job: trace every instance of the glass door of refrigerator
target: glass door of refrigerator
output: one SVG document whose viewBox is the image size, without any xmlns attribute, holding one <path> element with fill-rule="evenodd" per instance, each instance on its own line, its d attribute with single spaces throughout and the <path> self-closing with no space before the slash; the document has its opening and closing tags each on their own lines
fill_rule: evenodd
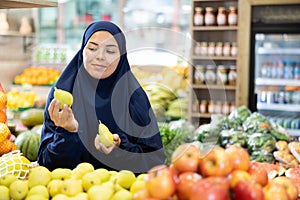
<svg viewBox="0 0 300 200">
<path fill-rule="evenodd" d="M 256 106 L 258 111 L 266 116 L 271 120 L 281 125 L 293 134 L 300 135 L 300 34 L 267 34 L 257 33 L 255 36 L 255 91 L 257 95 L 257 104 Z"/>
</svg>

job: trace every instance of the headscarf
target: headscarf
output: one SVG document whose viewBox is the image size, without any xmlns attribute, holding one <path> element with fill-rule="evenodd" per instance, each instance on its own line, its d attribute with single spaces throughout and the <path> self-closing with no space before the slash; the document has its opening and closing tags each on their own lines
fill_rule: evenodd
<svg viewBox="0 0 300 200">
<path fill-rule="evenodd" d="M 78 135 L 86 149 L 98 160 L 108 166 L 114 169 L 128 169 L 138 173 L 147 171 L 151 167 L 164 162 L 165 156 L 156 120 L 150 104 L 146 94 L 132 73 L 127 59 L 126 44 L 125 36 L 119 27 L 112 22 L 104 21 L 100 21 L 90 24 L 84 33 L 80 49 L 62 73 L 55 86 L 60 89 L 68 91 L 72 93 L 74 98 L 72 109 L 75 117 L 79 123 Z M 90 37 L 97 31 L 107 31 L 111 33 L 117 42 L 121 54 L 119 63 L 115 71 L 111 76 L 100 80 L 93 78 L 88 74 L 83 65 L 83 50 Z M 119 134 L 121 141 L 120 147 L 113 150 L 109 155 L 105 155 L 96 150 L 94 146 L 94 139 L 98 131 L 98 120 L 105 124 L 111 132 Z M 54 95 L 53 91 L 49 94 Z"/>
</svg>

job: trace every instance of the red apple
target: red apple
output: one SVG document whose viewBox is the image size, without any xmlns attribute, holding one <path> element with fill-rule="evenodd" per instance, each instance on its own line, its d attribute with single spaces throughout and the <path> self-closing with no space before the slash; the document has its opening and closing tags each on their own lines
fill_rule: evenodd
<svg viewBox="0 0 300 200">
<path fill-rule="evenodd" d="M 178 183 L 176 188 L 176 192 L 177 196 L 180 200 L 189 200 L 190 196 L 192 193 L 191 191 L 193 186 L 200 180 L 202 179 L 201 175 L 197 174 L 199 173 L 191 172 L 184 172 L 180 174 L 178 178 Z"/>
<path fill-rule="evenodd" d="M 274 183 L 270 181 L 263 189 L 264 195 L 265 200 L 274 200 L 276 196 L 276 200 L 289 200 L 289 198 L 285 188 L 282 185 Z"/>
<path fill-rule="evenodd" d="M 258 162 L 251 162 L 249 167 L 248 172 L 254 181 L 261 185 L 261 186 L 265 186 L 268 182 L 268 176 L 267 172 L 265 168 L 263 168 L 263 166 L 259 164 L 256 163 Z"/>
<path fill-rule="evenodd" d="M 171 161 L 172 164 L 174 168 L 178 173 L 187 172 L 197 172 L 198 170 L 198 163 L 200 155 L 200 149 L 195 145 L 191 143 L 185 143 L 180 145 L 179 145 L 172 154 Z"/>
<path fill-rule="evenodd" d="M 229 175 L 228 177 L 230 182 L 230 187 L 233 188 L 234 188 L 239 181 L 244 180 L 252 180 L 251 176 L 250 175 L 247 171 L 239 170 L 233 170 Z"/>
<path fill-rule="evenodd" d="M 170 197 L 175 193 L 176 187 L 176 183 L 175 179 L 174 172 L 171 168 L 165 165 L 157 165 L 150 169 L 147 174 L 148 174 L 146 181 L 146 187 L 149 193 L 150 197 L 152 197 L 160 199 L 166 199 Z"/>
<path fill-rule="evenodd" d="M 285 189 L 288 195 L 289 199 L 290 200 L 297 200 L 298 198 L 298 190 L 295 184 L 287 177 L 282 176 L 280 177 L 275 177 L 275 178 L 271 180 L 271 182 L 282 185 Z"/>
<path fill-rule="evenodd" d="M 251 180 L 242 180 L 238 182 L 233 189 L 233 200 L 264 200 L 264 196 L 263 187 L 257 183 L 256 183 Z"/>
<path fill-rule="evenodd" d="M 215 177 L 211 177 L 205 178 L 198 181 L 192 188 L 190 199 L 191 200 L 230 200 L 229 191 L 229 182 L 227 178 L 223 177 Z"/>
<path fill-rule="evenodd" d="M 231 145 L 225 149 L 225 152 L 229 155 L 230 159 L 233 164 L 233 170 L 235 170 L 235 169 L 247 171 L 250 165 L 250 156 L 246 149 L 243 148 L 243 147 L 235 145 Z"/>
<path fill-rule="evenodd" d="M 212 176 L 227 176 L 232 170 L 232 163 L 228 154 L 226 153 L 224 148 L 220 147 L 214 147 L 204 156 L 199 160 L 199 173 L 205 177 Z"/>
</svg>

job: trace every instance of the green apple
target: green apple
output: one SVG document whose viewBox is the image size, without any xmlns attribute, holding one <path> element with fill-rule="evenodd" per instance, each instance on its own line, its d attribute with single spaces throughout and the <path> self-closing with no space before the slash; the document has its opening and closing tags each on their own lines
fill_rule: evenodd
<svg viewBox="0 0 300 200">
<path fill-rule="evenodd" d="M 121 186 L 126 189 L 130 189 L 131 186 L 136 179 L 136 178 L 135 174 L 131 171 L 127 170 L 122 170 L 118 172 L 116 176 L 117 176 L 117 178 L 116 183 L 117 183 Z"/>
<path fill-rule="evenodd" d="M 101 197 L 101 200 L 110 200 L 114 193 L 114 187 L 113 183 L 109 182 L 106 182 L 100 185 L 95 185 L 90 188 L 87 193 L 88 195 L 88 199 L 91 200 L 99 200 L 99 197 Z"/>
<path fill-rule="evenodd" d="M 69 197 L 67 195 L 63 194 L 58 194 L 54 196 L 51 200 L 69 200 Z"/>
<path fill-rule="evenodd" d="M 54 169 L 51 173 L 51 178 L 54 179 L 58 179 L 63 180 L 71 178 L 72 170 L 67 168 L 58 168 Z"/>
<path fill-rule="evenodd" d="M 17 180 L 12 183 L 11 184 L 9 188 L 10 197 L 15 200 L 21 200 L 25 198 L 28 192 L 28 181 L 26 180 Z"/>
<path fill-rule="evenodd" d="M 66 195 L 69 196 L 74 196 L 78 194 L 79 193 L 83 192 L 82 184 L 82 180 L 74 179 L 66 179 L 68 180 L 64 180 L 62 185 L 61 192 L 61 193 Z"/>
<path fill-rule="evenodd" d="M 100 185 L 102 182 L 100 176 L 100 174 L 98 173 L 95 172 L 97 171 L 91 171 L 93 172 L 89 172 L 85 174 L 82 178 L 82 186 L 84 190 L 84 191 L 88 191 L 89 188 L 94 185 Z"/>
<path fill-rule="evenodd" d="M 114 193 L 111 199 L 109 200 L 121 200 L 119 199 L 126 200 L 133 200 L 133 194 L 129 191 L 125 189 L 122 189 Z"/>
<path fill-rule="evenodd" d="M 72 171 L 71 177 L 77 179 L 82 179 L 82 178 L 86 173 L 94 171 L 94 166 L 92 164 L 85 162 L 78 164 Z"/>
<path fill-rule="evenodd" d="M 10 200 L 9 188 L 3 185 L 0 185 L 0 191 L 1 197 L 0 195 L 0 200 Z"/>
<path fill-rule="evenodd" d="M 134 194 L 135 193 L 140 190 L 146 188 L 146 182 L 144 180 L 140 180 L 136 179 L 136 181 L 132 184 L 130 188 L 130 192 Z"/>
<path fill-rule="evenodd" d="M 54 179 L 50 181 L 47 186 L 48 191 L 50 196 L 53 197 L 61 192 L 61 191 L 64 181 L 60 179 Z"/>
<path fill-rule="evenodd" d="M 99 169 L 95 169 L 95 173 L 99 174 L 99 176 L 101 180 L 102 183 L 108 181 L 109 181 L 111 174 L 107 169 L 103 168 L 97 168 Z"/>
<path fill-rule="evenodd" d="M 3 176 L 0 178 L 0 185 L 5 185 L 3 186 L 9 187 L 11 183 L 19 179 L 13 174 L 7 174 Z"/>
<path fill-rule="evenodd" d="M 42 185 L 47 186 L 51 179 L 51 173 L 46 167 L 42 166 L 36 166 L 38 167 L 31 168 L 28 175 L 28 187 L 31 188 L 37 185 Z"/>
<path fill-rule="evenodd" d="M 49 199 L 49 195 L 47 187 L 43 185 L 37 185 L 29 189 L 27 196 L 35 195 L 38 194 L 43 196 L 47 199 Z"/>
</svg>

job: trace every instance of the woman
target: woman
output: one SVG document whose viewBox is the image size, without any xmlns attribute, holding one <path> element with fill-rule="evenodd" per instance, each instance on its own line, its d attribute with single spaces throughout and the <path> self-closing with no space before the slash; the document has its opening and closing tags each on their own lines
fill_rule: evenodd
<svg viewBox="0 0 300 200">
<path fill-rule="evenodd" d="M 59 102 L 54 99 L 54 87 L 50 91 L 45 111 L 45 116 L 38 155 L 38 163 L 52 170 L 59 167 L 72 169 L 82 162 L 89 162 L 96 168 L 103 167 L 116 170 L 127 169 L 137 173 L 145 172 L 155 165 L 164 163 L 165 157 L 163 146 L 155 117 L 146 94 L 137 81 L 130 69 L 127 57 L 125 36 L 116 24 L 106 21 L 94 22 L 85 30 L 80 49 L 68 65 L 56 83 L 55 87 L 72 93 L 74 101 L 71 108 L 64 105 L 63 109 L 59 109 Z M 100 143 L 97 137 L 99 121 L 105 124 L 114 135 L 114 145 L 107 147 Z"/>
</svg>

